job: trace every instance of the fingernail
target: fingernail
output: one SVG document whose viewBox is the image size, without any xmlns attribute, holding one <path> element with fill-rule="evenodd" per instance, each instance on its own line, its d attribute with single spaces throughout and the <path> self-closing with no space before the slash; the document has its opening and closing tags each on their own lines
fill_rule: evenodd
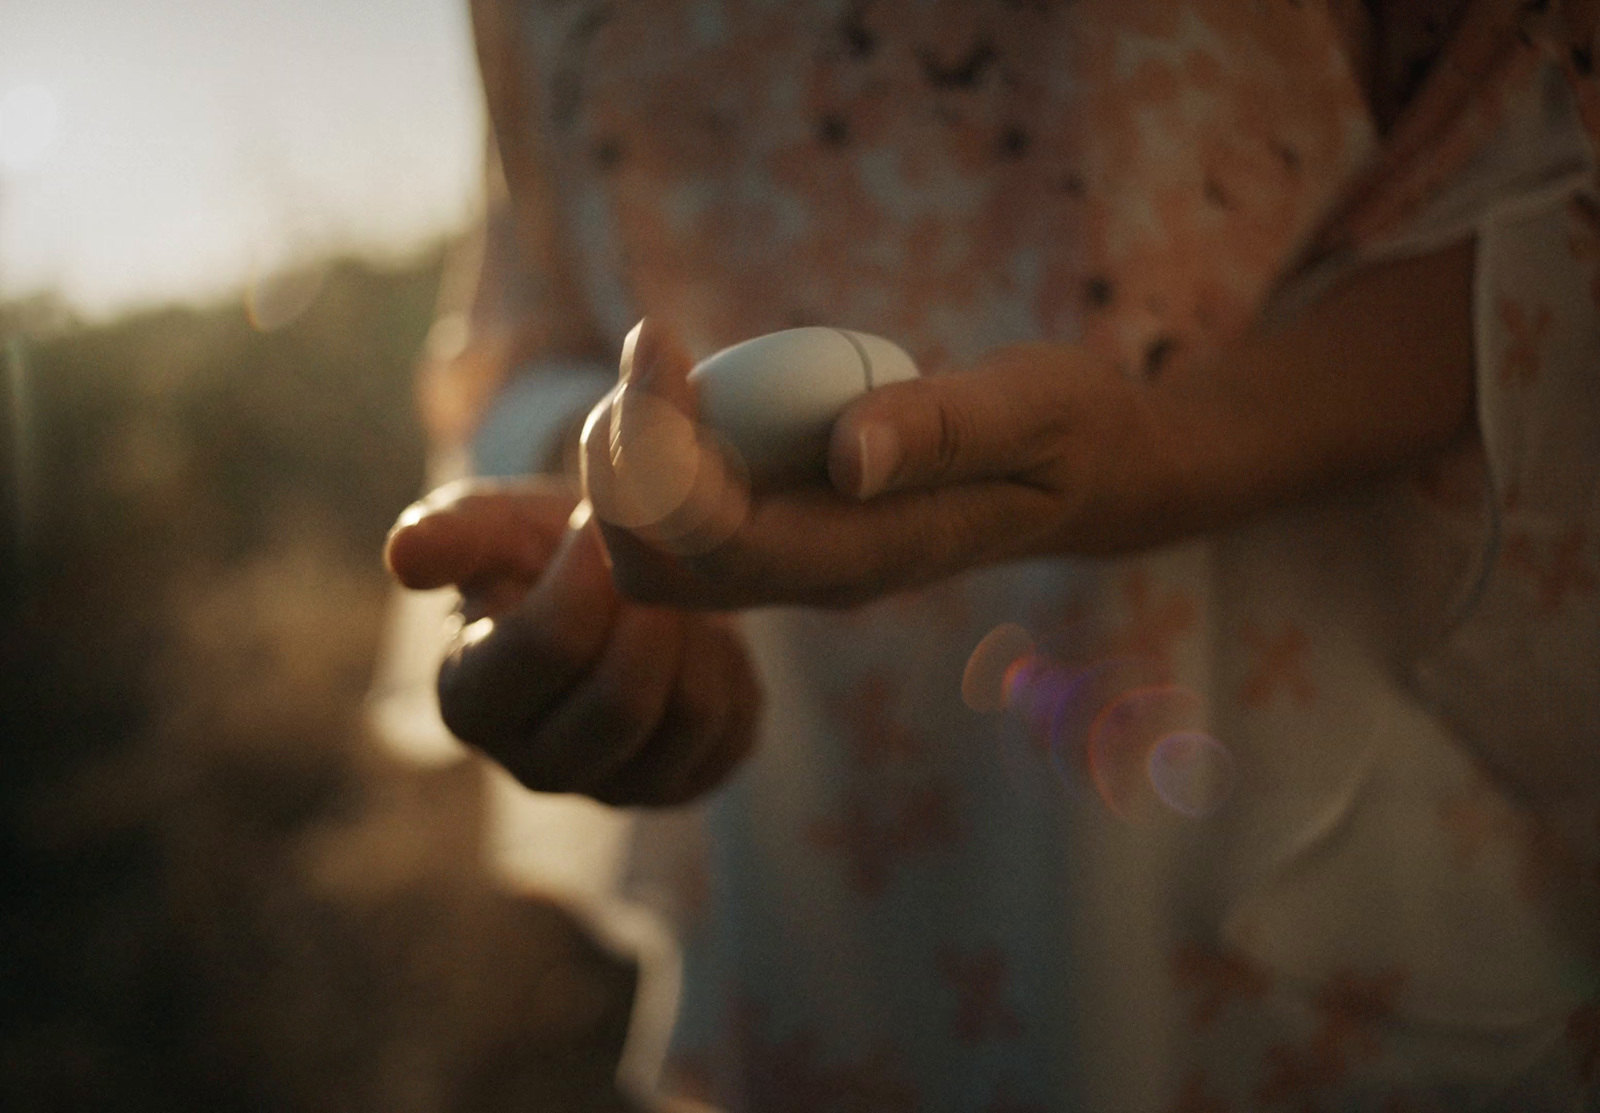
<svg viewBox="0 0 1600 1113">
<path fill-rule="evenodd" d="M 646 389 L 653 389 L 655 380 L 659 378 L 662 349 L 662 337 L 649 317 L 640 320 L 633 333 L 634 342 L 630 364 L 629 381 L 642 386 Z"/>
<path fill-rule="evenodd" d="M 389 531 L 391 536 L 400 530 L 414 526 L 429 512 L 431 506 L 424 500 L 418 500 L 402 511 Z"/>
<path fill-rule="evenodd" d="M 405 511 L 385 539 L 383 557 L 386 567 L 406 586 L 419 589 L 441 586 L 459 575 L 463 563 L 470 563 L 470 554 L 464 553 L 464 546 L 458 525 L 452 515 L 435 513 L 422 502 Z"/>
<path fill-rule="evenodd" d="M 897 433 L 892 426 L 873 422 L 862 425 L 858 431 L 858 447 L 860 466 L 860 475 L 856 497 L 863 500 L 871 498 L 885 490 L 901 459 L 901 447 Z"/>
<path fill-rule="evenodd" d="M 628 382 L 633 374 L 638 341 L 646 320 L 642 319 L 627 333 L 623 343 L 619 363 L 619 382 Z"/>
<path fill-rule="evenodd" d="M 635 348 L 633 373 L 635 378 L 641 379 L 647 382 L 655 377 L 660 351 L 660 338 L 651 320 L 647 317 L 640 320 L 638 327 L 638 337 Z"/>
</svg>

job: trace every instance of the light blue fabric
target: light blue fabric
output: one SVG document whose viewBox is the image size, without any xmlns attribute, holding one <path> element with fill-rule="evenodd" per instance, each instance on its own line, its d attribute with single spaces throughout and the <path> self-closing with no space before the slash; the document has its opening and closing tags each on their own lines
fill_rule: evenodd
<svg viewBox="0 0 1600 1113">
<path fill-rule="evenodd" d="M 683 935 L 684 983 L 673 1059 L 713 1063 L 712 1071 L 747 1088 L 736 1108 L 780 1108 L 783 1094 L 797 1091 L 821 1108 L 898 1108 L 899 1095 L 914 1095 L 918 1113 L 1014 1109 L 1069 1113 L 1086 1108 L 1077 1086 L 1068 819 L 1074 796 L 1045 758 L 1031 751 L 1016 716 L 981 716 L 961 705 L 960 680 L 967 653 L 998 618 L 1022 615 L 1086 587 L 1081 568 L 1058 562 L 990 570 L 922 597 L 900 597 L 852 614 L 784 609 L 753 612 L 744 624 L 770 699 L 757 751 L 729 784 L 703 805 L 711 850 L 709 905 Z M 853 816 L 874 826 L 882 842 L 881 875 L 866 887 L 852 871 L 853 857 L 827 834 Z M 898 847 L 894 829 L 902 807 L 937 798 L 946 833 Z M 862 694 L 882 690 L 881 717 L 861 707 Z M 963 980 L 975 976 L 993 991 L 974 1000 Z"/>
<path fill-rule="evenodd" d="M 589 362 L 540 361 L 517 370 L 497 397 L 471 444 L 473 471 L 483 477 L 513 477 L 537 471 L 565 434 L 616 382 L 616 373 Z"/>
</svg>

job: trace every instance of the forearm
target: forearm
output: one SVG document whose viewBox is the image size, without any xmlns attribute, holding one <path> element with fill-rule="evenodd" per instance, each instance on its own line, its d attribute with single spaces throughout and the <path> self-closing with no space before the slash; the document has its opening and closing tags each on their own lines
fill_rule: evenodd
<svg viewBox="0 0 1600 1113">
<path fill-rule="evenodd" d="M 1473 426 L 1472 247 L 1470 241 L 1429 255 L 1377 266 L 1354 276 L 1287 324 L 1255 331 L 1210 362 L 1174 366 L 1167 376 L 1146 385 L 1107 384 L 1122 415 L 1104 445 L 1109 455 L 1094 468 L 1100 478 L 1073 530 L 1072 547 L 1085 551 L 1118 551 L 1138 548 L 1217 528 L 1389 470 L 1449 444 Z"/>
<path fill-rule="evenodd" d="M 1032 343 L 996 349 L 971 369 L 883 385 L 854 401 L 834 423 L 827 452 L 832 493 L 810 488 L 761 492 L 703 520 L 716 526 L 707 537 L 678 538 L 670 550 L 613 523 L 606 536 L 623 591 L 653 604 L 724 609 L 773 603 L 850 604 L 988 564 L 1047 556 L 1127 552 L 1217 529 L 1393 468 L 1436 449 L 1472 427 L 1472 247 L 1463 245 L 1425 258 L 1372 267 L 1332 291 L 1286 326 L 1260 329 L 1205 365 L 1175 365 L 1157 382 L 1131 383 L 1079 345 Z M 656 326 L 637 342 L 625 405 L 679 404 L 690 361 Z M 584 456 L 596 476 L 615 466 L 616 443 L 599 437 Z M 714 476 L 723 463 L 708 449 L 687 456 Z"/>
</svg>

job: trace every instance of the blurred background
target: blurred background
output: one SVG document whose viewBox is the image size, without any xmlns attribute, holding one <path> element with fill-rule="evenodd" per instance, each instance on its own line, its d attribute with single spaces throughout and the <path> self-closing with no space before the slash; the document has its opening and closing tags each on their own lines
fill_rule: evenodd
<svg viewBox="0 0 1600 1113">
<path fill-rule="evenodd" d="M 497 889 L 483 870 L 484 768 L 470 757 L 418 767 L 376 744 L 363 712 L 390 595 L 378 554 L 387 525 L 424 486 L 424 448 L 413 405 L 412 373 L 436 311 L 447 258 L 477 222 L 482 203 L 484 122 L 464 0 L 282 0 L 274 5 L 192 0 L 0 0 L 0 754 L 0 1108 L 13 1111 L 127 1109 L 622 1109 L 611 1083 L 636 976 L 549 902 Z"/>
</svg>

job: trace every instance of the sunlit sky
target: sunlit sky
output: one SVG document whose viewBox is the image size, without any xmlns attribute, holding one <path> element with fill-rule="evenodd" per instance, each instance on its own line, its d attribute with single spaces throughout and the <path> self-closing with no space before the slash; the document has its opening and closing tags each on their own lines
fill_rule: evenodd
<svg viewBox="0 0 1600 1113">
<path fill-rule="evenodd" d="M 53 289 L 90 316 L 167 300 L 207 300 L 237 289 L 255 269 L 266 271 L 330 250 L 400 253 L 470 221 L 480 190 L 483 114 L 470 43 L 466 0 L 0 0 L 0 298 Z"/>
</svg>

